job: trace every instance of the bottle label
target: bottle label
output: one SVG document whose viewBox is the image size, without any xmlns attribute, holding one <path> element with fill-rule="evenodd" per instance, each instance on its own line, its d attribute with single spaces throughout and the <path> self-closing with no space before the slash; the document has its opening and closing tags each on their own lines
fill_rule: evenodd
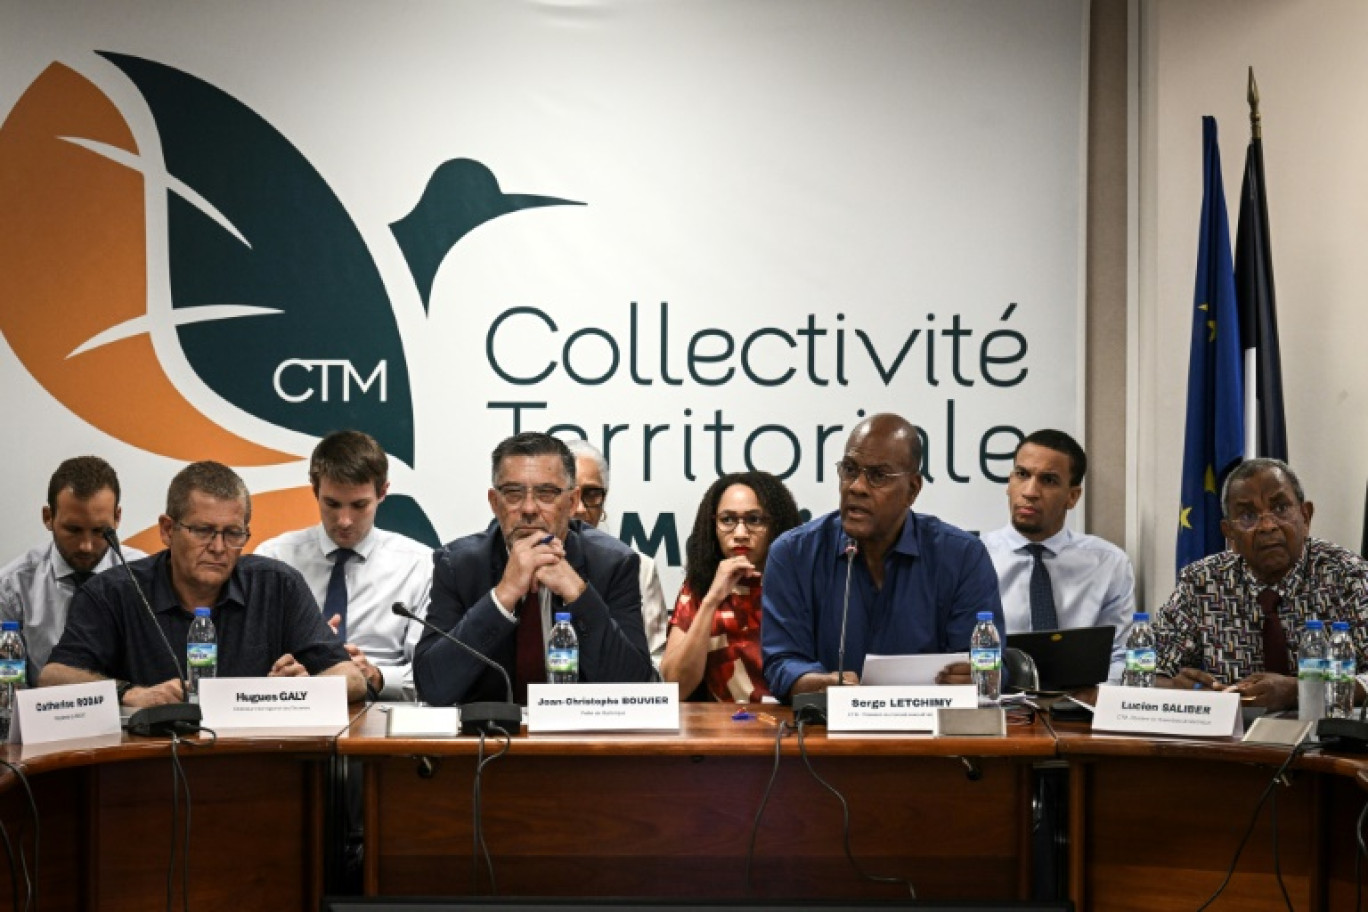
<svg viewBox="0 0 1368 912">
<path fill-rule="evenodd" d="M 1298 661 L 1298 679 L 1303 680 L 1323 680 L 1328 670 L 1328 661 L 1320 658 L 1303 658 Z"/>
<path fill-rule="evenodd" d="M 1001 649 L 991 647 L 976 647 L 971 650 L 970 656 L 972 669 L 978 672 L 989 672 L 999 670 L 1001 663 Z"/>
<path fill-rule="evenodd" d="M 26 676 L 26 662 L 22 659 L 5 659 L 0 661 L 0 683 L 5 684 L 24 685 Z"/>
<path fill-rule="evenodd" d="M 1143 673 L 1153 673 L 1157 665 L 1157 657 L 1156 650 L 1152 648 L 1138 648 L 1136 649 L 1128 649 L 1126 653 L 1126 666 L 1127 670 Z"/>
<path fill-rule="evenodd" d="M 547 659 L 547 674 L 578 674 L 578 648 L 553 648 L 548 650 Z"/>
<path fill-rule="evenodd" d="M 1356 674 L 1356 660 L 1352 658 L 1340 660 L 1331 660 L 1329 664 L 1328 679 L 1333 681 L 1344 682 L 1352 680 Z"/>
<path fill-rule="evenodd" d="M 188 663 L 191 668 L 206 668 L 216 666 L 217 656 L 217 644 L 201 643 L 188 644 L 187 651 Z"/>
</svg>

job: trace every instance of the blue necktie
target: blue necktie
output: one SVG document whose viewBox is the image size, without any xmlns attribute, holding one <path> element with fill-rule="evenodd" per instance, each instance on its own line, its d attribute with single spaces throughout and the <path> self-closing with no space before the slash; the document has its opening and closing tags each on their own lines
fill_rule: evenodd
<svg viewBox="0 0 1368 912">
<path fill-rule="evenodd" d="M 1054 597 L 1050 577 L 1043 559 L 1046 547 L 1038 543 L 1031 543 L 1025 546 L 1034 559 L 1029 589 L 1032 631 L 1059 629 Z"/>
<path fill-rule="evenodd" d="M 350 549 L 341 548 L 333 552 L 334 564 L 327 587 L 323 609 L 324 620 L 328 622 L 335 614 L 341 617 L 337 630 L 341 643 L 347 643 L 347 612 L 348 596 L 346 584 L 345 568 L 347 561 L 356 556 L 356 552 Z"/>
</svg>

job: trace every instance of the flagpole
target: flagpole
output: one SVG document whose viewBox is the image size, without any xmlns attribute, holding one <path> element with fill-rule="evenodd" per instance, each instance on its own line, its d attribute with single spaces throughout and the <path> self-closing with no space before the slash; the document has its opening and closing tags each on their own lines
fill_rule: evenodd
<svg viewBox="0 0 1368 912">
<path fill-rule="evenodd" d="M 1258 354 L 1256 349 L 1251 347 L 1243 351 L 1244 401 L 1244 448 L 1245 458 L 1252 458 L 1259 454 L 1258 441 Z M 1258 88 L 1251 64 L 1248 68 L 1247 100 L 1250 110 L 1251 142 L 1261 141 L 1261 120 Z"/>
</svg>

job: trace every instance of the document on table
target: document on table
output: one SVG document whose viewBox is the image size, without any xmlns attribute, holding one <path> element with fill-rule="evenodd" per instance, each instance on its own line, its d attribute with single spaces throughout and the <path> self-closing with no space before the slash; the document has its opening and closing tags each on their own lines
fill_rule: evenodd
<svg viewBox="0 0 1368 912">
<path fill-rule="evenodd" d="M 883 656 L 879 655 L 867 655 L 860 682 L 864 685 L 935 685 L 937 674 L 949 664 L 969 661 L 969 653 L 950 653 Z"/>
</svg>

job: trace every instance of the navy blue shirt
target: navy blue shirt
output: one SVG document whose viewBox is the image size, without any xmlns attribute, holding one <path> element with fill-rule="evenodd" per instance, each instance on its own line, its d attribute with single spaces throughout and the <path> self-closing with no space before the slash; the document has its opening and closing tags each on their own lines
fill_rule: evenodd
<svg viewBox="0 0 1368 912">
<path fill-rule="evenodd" d="M 194 617 L 180 606 L 170 575 L 169 551 L 128 564 L 149 601 L 159 624 L 177 657 L 175 666 L 125 570 L 119 566 L 88 581 L 72 599 L 65 630 L 48 660 L 147 688 L 183 676 L 188 632 Z M 268 675 L 276 659 L 288 652 L 314 676 L 350 659 L 336 635 L 323 620 L 317 604 L 299 572 L 274 559 L 248 555 L 240 558 L 211 611 L 218 642 L 218 677 L 260 677 Z"/>
<path fill-rule="evenodd" d="M 992 611 L 999 632 L 1005 629 L 996 573 L 984 545 L 977 538 L 930 515 L 909 511 L 899 538 L 885 556 L 883 586 L 877 589 L 862 556 L 855 556 L 851 572 L 844 669 L 862 674 L 866 654 L 897 655 L 967 652 L 978 611 Z M 764 570 L 762 644 L 765 677 L 773 694 L 786 699 L 796 681 L 805 674 L 837 671 L 847 560 L 843 552 L 848 540 L 836 511 L 783 534 L 771 547 Z"/>
</svg>

